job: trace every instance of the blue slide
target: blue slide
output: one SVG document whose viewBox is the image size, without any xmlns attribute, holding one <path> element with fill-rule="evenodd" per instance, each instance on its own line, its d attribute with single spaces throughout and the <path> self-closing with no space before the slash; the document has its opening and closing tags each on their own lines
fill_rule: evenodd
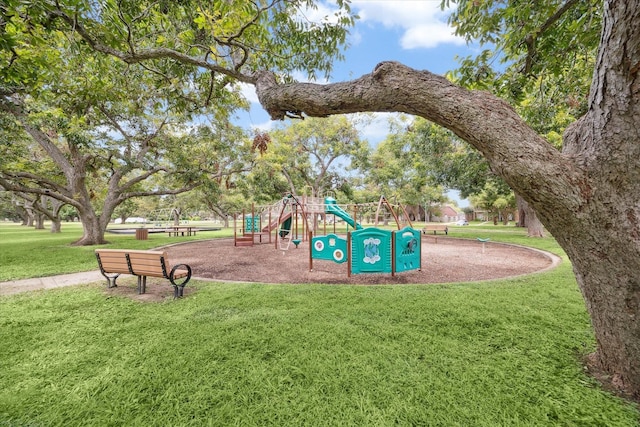
<svg viewBox="0 0 640 427">
<path fill-rule="evenodd" d="M 325 197 L 325 213 L 329 214 L 333 214 L 342 219 L 348 224 L 352 227 L 357 230 L 364 228 L 352 218 L 350 216 L 348 213 L 337 205 L 337 201 L 331 197 Z"/>
</svg>

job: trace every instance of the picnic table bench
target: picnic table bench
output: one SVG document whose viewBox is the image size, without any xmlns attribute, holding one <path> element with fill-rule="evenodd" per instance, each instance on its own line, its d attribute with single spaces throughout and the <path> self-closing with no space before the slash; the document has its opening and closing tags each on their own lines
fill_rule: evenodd
<svg viewBox="0 0 640 427">
<path fill-rule="evenodd" d="M 138 282 L 138 294 L 145 294 L 147 277 L 155 277 L 168 279 L 174 288 L 174 298 L 182 297 L 184 288 L 191 278 L 192 271 L 190 266 L 186 264 L 177 264 L 172 266 L 169 262 L 167 252 L 163 251 L 115 249 L 96 249 L 95 252 L 101 273 L 108 280 L 108 288 L 117 287 L 116 280 L 122 273 L 137 276 Z"/>
<path fill-rule="evenodd" d="M 425 234 L 428 232 L 433 231 L 433 234 L 436 235 L 438 230 L 439 231 L 443 231 L 447 236 L 448 234 L 448 226 L 444 224 L 427 224 L 422 230 L 423 234 Z"/>
<path fill-rule="evenodd" d="M 185 236 L 185 232 L 187 236 L 196 235 L 197 229 L 196 227 L 190 226 L 168 226 L 165 231 L 169 234 L 170 238 L 172 234 L 176 236 L 176 237 L 180 234 L 181 236 Z"/>
</svg>

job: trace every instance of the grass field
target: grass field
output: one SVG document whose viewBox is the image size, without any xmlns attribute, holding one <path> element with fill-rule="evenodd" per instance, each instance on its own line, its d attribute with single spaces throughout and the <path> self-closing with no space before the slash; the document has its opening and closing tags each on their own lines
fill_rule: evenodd
<svg viewBox="0 0 640 427">
<path fill-rule="evenodd" d="M 69 244 L 82 236 L 82 226 L 78 223 L 63 223 L 61 233 L 53 234 L 48 230 L 37 230 L 19 225 L 15 223 L 0 223 L 0 282 L 4 281 L 85 271 L 97 270 L 97 265 L 94 253 L 95 247 L 74 247 Z M 106 233 L 105 237 L 110 243 L 104 248 L 148 249 L 168 244 L 198 239 L 221 237 L 233 237 L 233 229 L 223 229 L 218 231 L 207 231 L 199 232 L 196 236 L 170 237 L 165 233 L 150 233 L 148 240 L 136 240 L 134 234 L 124 234 Z M 210 224 L 201 223 L 206 226 Z"/>
<path fill-rule="evenodd" d="M 562 256 L 564 262 L 553 271 L 507 280 L 466 284 L 381 286 L 270 285 L 193 282 L 198 291 L 183 300 L 150 304 L 105 295 L 102 283 L 0 297 L 0 426 L 305 426 L 637 426 L 640 422 L 639 408 L 605 392 L 585 373 L 581 358 L 593 350 L 594 341 L 585 308 L 565 255 L 552 239 L 530 239 L 514 227 L 474 226 L 454 228 L 452 234 L 471 238 L 482 237 L 539 247 Z M 75 248 L 68 245 L 82 233 L 70 226 L 60 235 L 0 224 L 0 269 L 3 279 L 96 269 L 93 248 Z M 148 241 L 137 241 L 131 236 L 109 235 L 113 247 L 152 247 L 183 239 L 151 234 Z M 195 238 L 209 238 L 229 231 L 201 233 Z"/>
</svg>

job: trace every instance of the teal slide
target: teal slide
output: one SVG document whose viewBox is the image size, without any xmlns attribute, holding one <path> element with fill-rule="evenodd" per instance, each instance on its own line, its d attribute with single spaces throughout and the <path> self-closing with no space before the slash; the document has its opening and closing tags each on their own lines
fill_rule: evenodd
<svg viewBox="0 0 640 427">
<path fill-rule="evenodd" d="M 350 216 L 348 213 L 337 205 L 337 201 L 331 197 L 325 197 L 325 213 L 329 214 L 333 214 L 342 219 L 348 224 L 352 227 L 357 230 L 364 228 L 352 218 Z"/>
</svg>

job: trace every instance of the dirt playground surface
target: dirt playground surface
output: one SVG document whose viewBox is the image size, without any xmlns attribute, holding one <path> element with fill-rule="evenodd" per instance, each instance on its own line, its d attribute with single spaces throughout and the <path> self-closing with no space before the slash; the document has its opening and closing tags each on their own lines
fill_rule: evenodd
<svg viewBox="0 0 640 427">
<path fill-rule="evenodd" d="M 386 273 L 347 275 L 347 263 L 338 264 L 331 261 L 313 259 L 313 271 L 309 270 L 309 242 L 302 242 L 297 249 L 292 243 L 287 251 L 277 250 L 274 243 L 257 244 L 252 247 L 235 247 L 232 239 L 215 239 L 175 245 L 166 248 L 172 263 L 185 263 L 193 268 L 193 277 L 227 281 L 298 284 L 305 283 L 346 284 L 420 284 L 475 281 L 508 277 L 531 273 L 551 268 L 560 260 L 552 254 L 518 246 L 487 242 L 484 246 L 480 241 L 442 237 L 436 237 L 422 235 L 422 270 L 398 273 L 394 276 Z"/>
</svg>

